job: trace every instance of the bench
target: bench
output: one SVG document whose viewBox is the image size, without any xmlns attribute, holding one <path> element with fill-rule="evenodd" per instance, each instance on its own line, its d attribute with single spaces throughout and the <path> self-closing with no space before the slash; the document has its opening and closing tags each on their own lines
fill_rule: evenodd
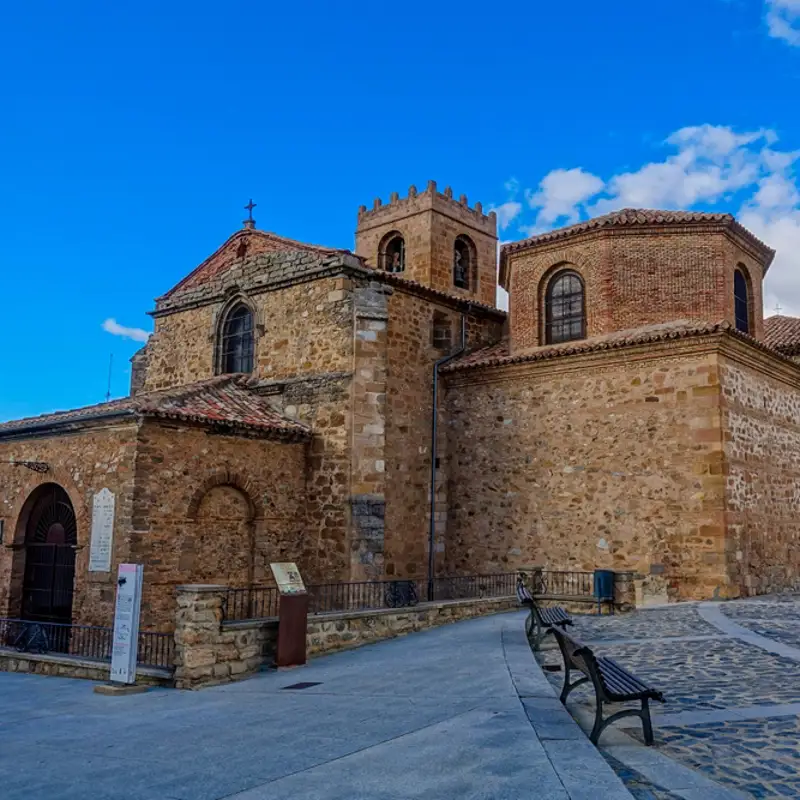
<svg viewBox="0 0 800 800">
<path fill-rule="evenodd" d="M 520 577 L 517 582 L 517 598 L 522 606 L 529 608 L 529 613 L 525 625 L 525 632 L 532 650 L 537 650 L 545 636 L 552 631 L 555 626 L 564 627 L 568 625 L 573 625 L 573 621 L 564 608 L 560 607 L 545 608 L 538 605 Z"/>
<path fill-rule="evenodd" d="M 665 702 L 662 693 L 648 686 L 612 659 L 605 657 L 597 657 L 589 647 L 572 638 L 562 630 L 555 628 L 553 630 L 564 660 L 564 685 L 559 699 L 565 705 L 568 696 L 574 688 L 589 681 L 593 683 L 596 700 L 596 708 L 594 725 L 589 738 L 596 746 L 602 732 L 607 726 L 624 717 L 637 716 L 641 718 L 645 743 L 650 746 L 654 743 L 649 705 L 650 700 Z M 628 702 L 641 701 L 641 709 L 626 709 L 603 719 L 603 704 Z M 570 684 L 570 675 L 573 668 L 585 676 Z"/>
</svg>

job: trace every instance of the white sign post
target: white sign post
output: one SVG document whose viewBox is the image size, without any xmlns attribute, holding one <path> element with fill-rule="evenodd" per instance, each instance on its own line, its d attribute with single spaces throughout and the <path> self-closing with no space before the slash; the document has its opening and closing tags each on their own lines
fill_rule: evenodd
<svg viewBox="0 0 800 800">
<path fill-rule="evenodd" d="M 89 572 L 107 572 L 111 570 L 112 550 L 115 504 L 115 495 L 106 487 L 94 495 L 90 544 L 89 565 Z"/>
<path fill-rule="evenodd" d="M 120 564 L 118 572 L 118 584 L 115 611 L 110 678 L 113 683 L 134 684 L 136 676 L 143 569 L 142 565 L 130 564 Z"/>
</svg>

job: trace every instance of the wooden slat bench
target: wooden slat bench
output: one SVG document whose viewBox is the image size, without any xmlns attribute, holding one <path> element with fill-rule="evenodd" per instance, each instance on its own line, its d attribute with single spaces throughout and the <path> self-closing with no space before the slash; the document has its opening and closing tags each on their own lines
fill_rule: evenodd
<svg viewBox="0 0 800 800">
<path fill-rule="evenodd" d="M 562 630 L 553 628 L 564 662 L 564 686 L 559 700 L 565 704 L 568 696 L 573 689 L 590 680 L 594 686 L 596 702 L 595 722 L 589 739 L 596 745 L 602 732 L 607 726 L 624 717 L 635 716 L 641 717 L 645 742 L 649 746 L 654 743 L 649 705 L 649 700 L 664 702 L 662 693 L 648 686 L 611 658 L 596 656 L 590 648 L 570 636 Z M 641 701 L 641 709 L 626 709 L 603 719 L 603 704 L 624 702 Z M 570 684 L 570 675 L 573 668 L 585 676 Z"/>
<path fill-rule="evenodd" d="M 517 582 L 517 596 L 521 605 L 529 609 L 529 614 L 525 624 L 525 632 L 532 650 L 538 650 L 545 636 L 552 631 L 555 626 L 563 628 L 569 625 L 573 625 L 572 619 L 563 607 L 541 607 L 535 600 L 520 577 Z"/>
</svg>

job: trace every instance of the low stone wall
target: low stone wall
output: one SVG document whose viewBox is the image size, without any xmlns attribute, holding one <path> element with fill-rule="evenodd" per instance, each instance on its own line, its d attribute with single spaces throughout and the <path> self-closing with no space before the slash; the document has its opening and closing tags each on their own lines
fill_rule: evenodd
<svg viewBox="0 0 800 800">
<path fill-rule="evenodd" d="M 447 601 L 421 604 L 411 608 L 353 612 L 310 616 L 308 620 L 307 637 L 307 651 L 310 656 L 346 649 L 474 617 L 487 615 L 518 608 L 516 597 Z"/>
<path fill-rule="evenodd" d="M 46 654 L 21 653 L 15 650 L 0 648 L 0 672 L 27 673 L 103 681 L 109 681 L 110 663 L 75 657 Z M 172 686 L 172 670 L 138 666 L 135 681 L 140 684 Z"/>
<path fill-rule="evenodd" d="M 191 689 L 247 678 L 272 663 L 277 642 L 278 621 L 274 620 L 223 623 L 222 618 L 223 593 L 227 587 L 193 585 L 179 587 L 175 635 L 176 651 L 175 687 Z M 516 597 L 430 602 L 409 608 L 313 615 L 308 618 L 307 637 L 307 653 L 311 656 L 342 650 L 473 617 L 506 611 L 517 607 Z"/>
</svg>

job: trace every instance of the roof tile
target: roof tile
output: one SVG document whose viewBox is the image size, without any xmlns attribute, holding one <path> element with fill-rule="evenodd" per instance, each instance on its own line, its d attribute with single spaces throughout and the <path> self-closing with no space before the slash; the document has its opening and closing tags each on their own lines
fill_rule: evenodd
<svg viewBox="0 0 800 800">
<path fill-rule="evenodd" d="M 780 315 L 775 315 L 764 319 L 765 343 L 771 347 L 785 354 L 796 354 L 800 352 L 800 318 Z"/>
<path fill-rule="evenodd" d="M 768 349 L 748 336 L 739 332 L 727 321 L 712 323 L 699 321 L 680 320 L 668 323 L 657 324 L 600 335 L 581 340 L 537 347 L 511 355 L 505 342 L 473 352 L 448 364 L 441 371 L 449 372 L 481 367 L 540 361 L 571 355 L 623 348 L 630 346 L 711 334 L 725 331 L 746 339 L 755 345 Z"/>
<path fill-rule="evenodd" d="M 272 409 L 265 400 L 245 386 L 249 376 L 239 375 L 225 375 L 168 390 L 142 394 L 105 403 L 0 424 L 0 437 L 37 429 L 77 424 L 114 416 L 138 416 L 173 419 L 238 430 L 249 430 L 264 435 L 285 438 L 307 439 L 311 436 L 308 426 L 283 416 Z"/>
</svg>

